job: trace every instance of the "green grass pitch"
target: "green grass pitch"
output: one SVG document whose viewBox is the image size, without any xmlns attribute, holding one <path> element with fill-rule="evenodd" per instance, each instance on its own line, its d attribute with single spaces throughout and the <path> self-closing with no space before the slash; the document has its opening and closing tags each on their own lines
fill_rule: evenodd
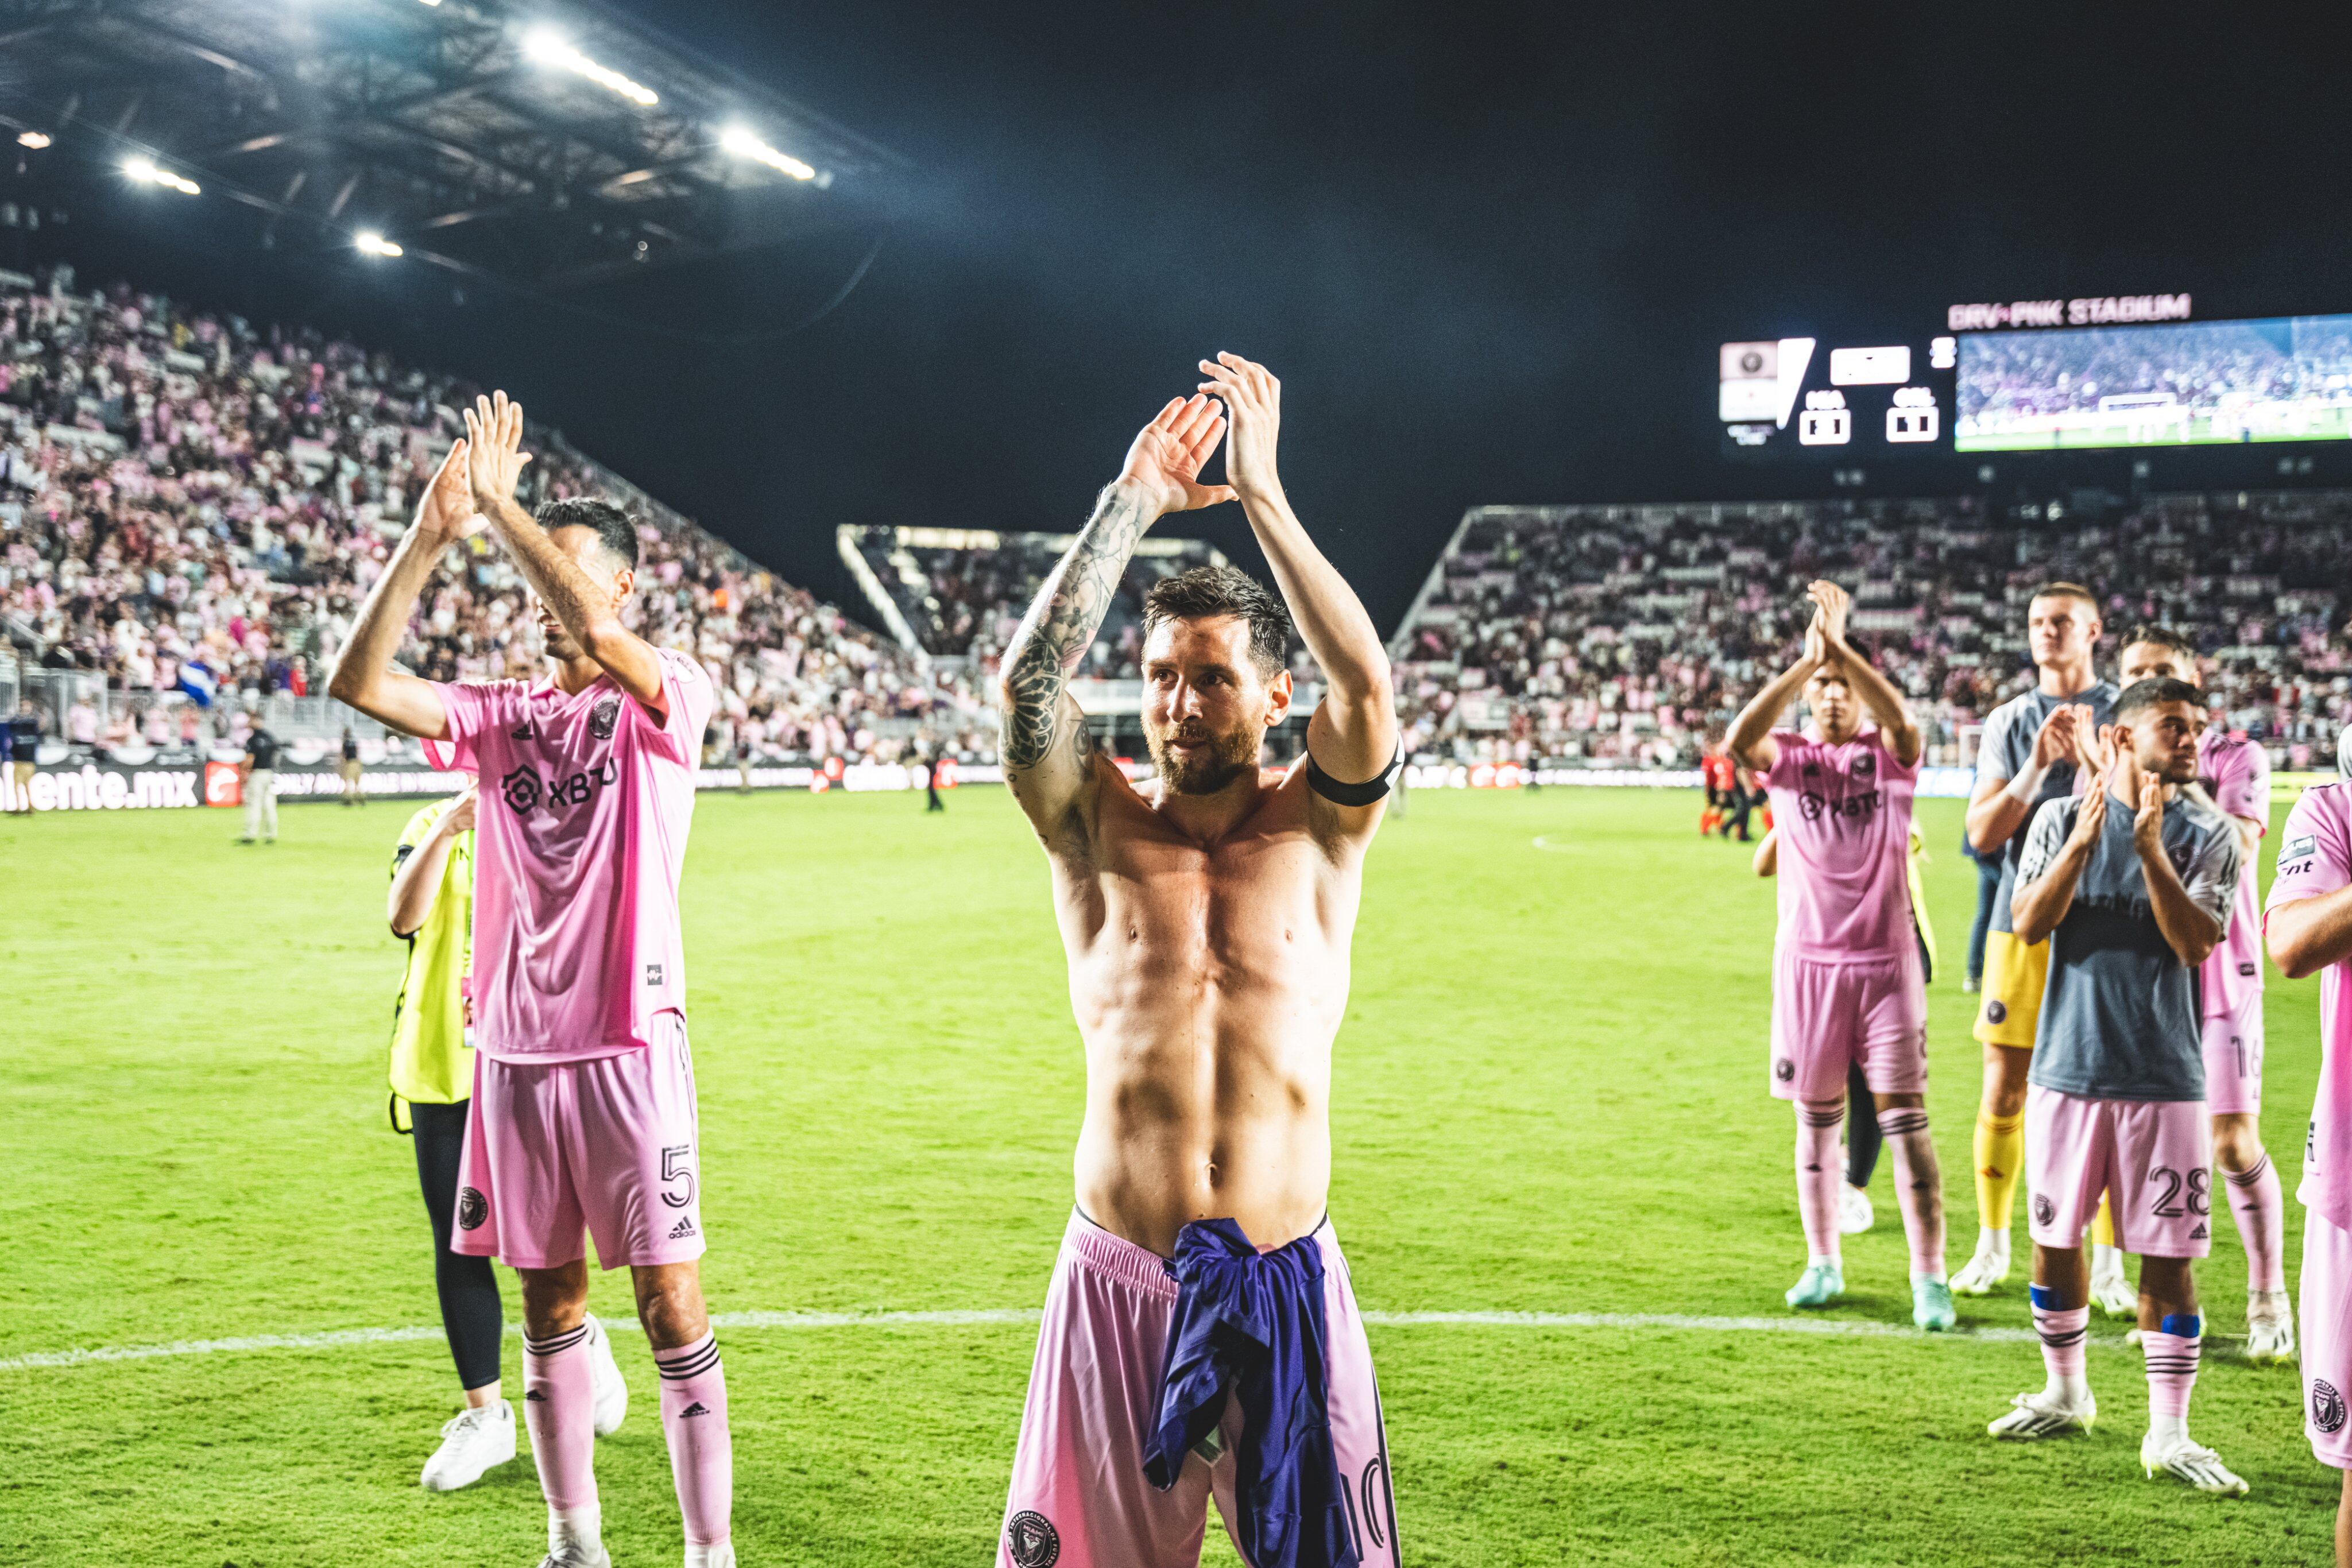
<svg viewBox="0 0 2352 1568">
<path fill-rule="evenodd" d="M 543 1549 L 543 1515 L 527 1456 L 469 1491 L 428 1496 L 415 1479 L 457 1391 L 438 1340 L 37 1366 L 27 1353 L 436 1322 L 426 1230 L 408 1147 L 383 1123 L 383 1047 L 400 955 L 382 923 L 388 850 L 407 807 L 289 806 L 275 849 L 233 849 L 230 812 L 165 811 L 0 821 L 0 945 L 11 1023 L 0 1078 L 8 1261 L 0 1270 L 0 1563 L 114 1565 L 530 1564 Z M 1696 839 L 1694 794 L 1559 789 L 1530 795 L 1419 793 L 1371 852 L 1349 1017 L 1336 1050 L 1334 1211 L 1367 1308 L 1789 1316 L 1780 1294 L 1801 1267 L 1787 1107 L 1767 1100 L 1763 1070 L 1772 890 L 1748 875 L 1746 851 Z M 1982 1425 L 2042 1374 L 2030 1343 L 1705 1330 L 1398 1324 L 1375 1328 L 1408 1561 L 1420 1564 L 2289 1564 L 2326 1560 L 2336 1479 L 2307 1453 L 2293 1372 L 2208 1358 L 2193 1427 L 2253 1483 L 2250 1500 L 2217 1502 L 2137 1473 L 2145 1384 L 2112 1324 L 2090 1360 L 2105 1419 L 2084 1440 L 1998 1448 Z M 684 887 L 714 1311 L 1034 1308 L 1067 1210 L 1083 1073 L 1040 855 L 1003 793 L 972 788 L 928 818 L 918 796 L 704 798 Z M 982 1325 L 726 1330 L 743 1564 L 981 1566 L 991 1560 L 1034 1331 Z M 1958 976 L 1975 873 L 1957 852 L 1958 803 L 1923 804 L 1945 967 L 1932 988 L 1932 1095 L 1958 1263 L 1975 1228 L 1968 1138 L 1979 1071 Z M 676 1563 L 679 1538 L 646 1350 L 619 1336 L 636 1403 L 597 1463 L 616 1563 Z M 2271 979 L 2266 1134 L 2291 1183 L 2317 1066 L 2315 985 Z M 1848 1244 L 1850 1298 L 1829 1321 L 1908 1326 L 1904 1253 L 1884 1166 L 1878 1229 Z M 2243 1257 L 2226 1219 L 2200 1281 L 2216 1331 L 2242 1328 Z M 1969 1327 L 2025 1328 L 2022 1281 L 1960 1312 Z M 626 1281 L 602 1276 L 593 1305 L 625 1319 Z"/>
</svg>

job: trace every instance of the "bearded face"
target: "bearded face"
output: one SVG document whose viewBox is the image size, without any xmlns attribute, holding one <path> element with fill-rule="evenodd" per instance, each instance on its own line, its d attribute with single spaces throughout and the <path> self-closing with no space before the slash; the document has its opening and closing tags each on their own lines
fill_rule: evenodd
<svg viewBox="0 0 2352 1568">
<path fill-rule="evenodd" d="M 1212 794 L 1255 771 L 1265 730 L 1286 713 L 1291 689 L 1286 671 L 1266 679 L 1250 656 L 1248 622 L 1236 615 L 1163 622 L 1153 629 L 1144 650 L 1145 697 L 1141 716 L 1148 747 L 1159 776 L 1171 794 Z"/>
</svg>

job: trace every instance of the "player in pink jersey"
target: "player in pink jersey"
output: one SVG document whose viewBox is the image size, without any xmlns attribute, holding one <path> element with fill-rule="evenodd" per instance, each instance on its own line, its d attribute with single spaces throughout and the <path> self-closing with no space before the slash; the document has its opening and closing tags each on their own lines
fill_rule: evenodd
<svg viewBox="0 0 2352 1568">
<path fill-rule="evenodd" d="M 1946 1273 L 1941 1180 L 1926 1114 L 1926 998 L 1907 882 L 1907 853 L 1920 734 L 1901 695 L 1845 638 L 1850 597 L 1835 584 L 1818 580 L 1807 591 L 1816 608 L 1801 658 L 1755 696 L 1735 722 L 1727 745 L 1743 765 L 1764 773 L 1780 844 L 1779 927 L 1775 948 L 1770 1093 L 1797 1103 L 1796 1172 L 1809 1265 L 1786 1297 L 1790 1306 L 1823 1306 L 1843 1293 L 1838 1145 L 1849 1067 L 1860 1063 L 1880 1128 L 1895 1155 L 1898 1196 L 1910 1248 L 1915 1323 L 1933 1331 L 1950 1329 L 1956 1321 Z M 1801 691 L 1813 716 L 1808 734 L 1771 727 Z M 1863 728 L 1865 707 L 1877 727 Z"/>
<path fill-rule="evenodd" d="M 2261 1140 L 2259 1124 L 2263 1044 L 2263 998 L 2254 855 L 2268 826 L 2271 767 L 2263 747 L 2216 725 L 2207 727 L 2199 743 L 2199 789 L 2236 829 L 2243 861 L 2227 935 L 2199 969 L 2205 1082 L 2216 1163 L 2221 1173 L 2249 1265 L 2246 1355 L 2258 1363 L 2286 1364 L 2294 1359 L 2294 1321 L 2284 1273 L 2284 1197 L 2278 1176 Z M 2177 632 L 2143 624 L 2128 632 L 2118 655 L 2118 680 L 2126 686 L 2146 678 L 2168 677 L 2200 685 L 2195 648 Z"/>
<path fill-rule="evenodd" d="M 636 526 L 622 509 L 599 500 L 551 500 L 533 518 L 512 497 L 523 465 L 521 409 L 500 393 L 478 402 L 364 606 L 329 686 L 332 695 L 423 741 L 435 764 L 479 775 L 474 947 L 476 1077 L 459 1175 L 457 1252 L 503 1257 L 520 1273 L 525 1307 L 525 1416 L 550 1514 L 550 1550 L 541 1568 L 607 1568 L 593 1470 L 592 1354 L 583 1229 L 593 1234 L 603 1267 L 631 1266 L 637 1309 L 662 1379 L 662 1416 L 685 1527 L 688 1568 L 730 1568 L 731 1458 L 723 1371 L 701 1294 L 697 1106 L 686 1028 L 677 887 L 692 811 L 695 760 L 714 699 L 709 678 L 691 656 L 653 647 L 627 630 L 620 613 L 635 580 Z M 411 611 L 441 551 L 488 527 L 531 585 L 549 666 L 542 680 L 445 685 L 391 667 Z"/>
<path fill-rule="evenodd" d="M 2319 1461 L 2346 1472 L 2335 1530 L 2337 1568 L 2352 1568 L 2352 1429 L 2347 1429 L 2347 1399 L 2352 1399 L 2352 729 L 2338 739 L 2339 782 L 2306 790 L 2294 803 L 2284 826 L 2264 919 L 2267 951 L 2290 978 L 2320 974 L 2321 1071 L 2305 1146 L 2298 1197 L 2307 1210 L 2300 1284 L 2306 1435 Z"/>
</svg>

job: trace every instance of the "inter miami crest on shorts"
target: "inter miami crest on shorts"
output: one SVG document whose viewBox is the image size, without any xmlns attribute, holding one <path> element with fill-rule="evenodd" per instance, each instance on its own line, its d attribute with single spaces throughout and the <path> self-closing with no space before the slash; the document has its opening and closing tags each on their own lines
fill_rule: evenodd
<svg viewBox="0 0 2352 1568">
<path fill-rule="evenodd" d="M 2346 1403 L 2337 1389 L 2325 1378 L 2313 1378 L 2311 1386 L 2310 1400 L 2312 1426 L 2324 1434 L 2334 1434 L 2344 1427 L 2347 1416 Z"/>
<path fill-rule="evenodd" d="M 468 1186 L 462 1189 L 458 1198 L 457 1221 L 460 1228 L 467 1232 L 477 1229 L 487 1220 L 488 1213 L 486 1197 L 476 1188 Z"/>
<path fill-rule="evenodd" d="M 1052 1568 L 1061 1555 L 1058 1535 L 1051 1522 L 1042 1514 L 1034 1511 L 1023 1511 L 1013 1515 L 1007 1522 L 1005 1530 L 1007 1551 L 1015 1568 Z"/>
<path fill-rule="evenodd" d="M 2032 1200 L 2033 1213 L 2037 1223 L 2046 1228 L 2053 1222 L 2056 1215 L 2056 1207 L 2053 1198 L 2045 1194 L 2036 1194 Z"/>
</svg>

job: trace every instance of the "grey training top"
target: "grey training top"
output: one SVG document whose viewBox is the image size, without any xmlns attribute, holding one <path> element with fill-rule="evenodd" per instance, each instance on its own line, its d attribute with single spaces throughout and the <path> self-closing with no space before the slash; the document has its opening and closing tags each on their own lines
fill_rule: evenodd
<svg viewBox="0 0 2352 1568">
<path fill-rule="evenodd" d="M 2036 737 L 2051 710 L 2072 703 L 2090 706 L 2096 724 L 2109 724 L 2119 688 L 2111 682 L 2099 681 L 2082 693 L 2055 697 L 2034 688 L 2002 704 L 1989 714 L 1977 757 L 1977 781 L 1991 779 L 2011 779 L 2022 775 L 2032 756 Z M 2021 856 L 2032 820 L 2030 816 L 2000 847 L 2001 873 L 1990 929 L 2011 934 L 2011 902 Z M 2077 768 L 2070 758 L 2053 764 L 2034 805 L 2073 795 Z"/>
<path fill-rule="evenodd" d="M 2081 874 L 2071 907 L 2050 938 L 2050 961 L 2029 1077 L 2032 1084 L 2084 1097 L 2142 1101 L 2199 1101 L 2206 1097 L 2194 971 L 2179 961 L 2157 923 L 2133 832 L 2133 811 L 2110 796 L 2101 835 Z M 2189 895 L 2226 933 L 2241 862 L 2239 840 L 2228 818 L 2178 791 L 2163 813 L 2162 840 L 2168 859 Z M 2071 797 L 2042 804 L 2027 830 L 2017 880 L 2029 884 L 2045 874 L 2073 831 L 2084 802 Z"/>
</svg>

